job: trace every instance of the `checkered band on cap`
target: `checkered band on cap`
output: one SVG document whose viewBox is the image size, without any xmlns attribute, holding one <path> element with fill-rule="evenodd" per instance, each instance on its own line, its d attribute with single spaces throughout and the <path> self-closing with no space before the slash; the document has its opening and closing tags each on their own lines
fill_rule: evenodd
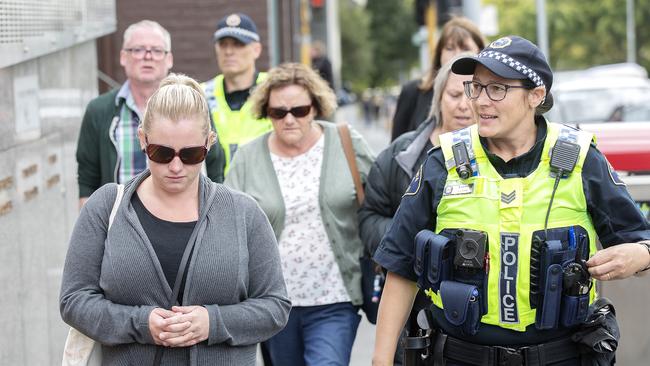
<svg viewBox="0 0 650 366">
<path fill-rule="evenodd" d="M 260 38 L 259 35 L 251 31 L 242 28 L 236 27 L 225 27 L 218 30 L 214 33 L 214 39 L 221 39 L 219 38 L 235 35 L 240 35 L 251 39 L 256 42 L 259 42 Z"/>
<path fill-rule="evenodd" d="M 524 64 L 503 53 L 495 51 L 485 51 L 478 54 L 478 58 L 491 58 L 501 62 L 509 67 L 525 76 L 529 79 L 537 86 L 545 86 L 545 85 L 541 77 L 533 70 Z"/>
</svg>

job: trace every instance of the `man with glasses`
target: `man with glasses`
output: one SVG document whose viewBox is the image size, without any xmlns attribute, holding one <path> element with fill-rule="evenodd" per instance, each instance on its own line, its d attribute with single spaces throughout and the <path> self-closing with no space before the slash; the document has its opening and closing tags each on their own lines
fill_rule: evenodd
<svg viewBox="0 0 650 366">
<path fill-rule="evenodd" d="M 256 25 L 250 17 L 242 13 L 235 13 L 223 17 L 217 24 L 217 29 L 213 36 L 217 61 L 221 74 L 203 84 L 204 89 L 218 136 L 219 141 L 225 153 L 226 161 L 226 174 L 233 156 L 239 145 L 246 143 L 264 133 L 271 131 L 272 127 L 271 122 L 267 118 L 259 119 L 253 117 L 248 99 L 251 89 L 266 77 L 265 73 L 256 71 L 255 63 L 261 54 L 262 48 Z"/>
<path fill-rule="evenodd" d="M 171 51 L 171 40 L 169 32 L 158 23 L 150 20 L 143 20 L 129 26 L 124 32 L 122 49 L 120 53 L 120 64 L 124 69 L 127 80 L 120 88 L 101 95 L 90 102 L 85 112 L 80 131 L 77 148 L 78 176 L 80 207 L 92 193 L 102 185 L 111 182 L 124 183 L 147 168 L 146 157 L 139 145 L 137 133 L 148 99 L 156 91 L 161 80 L 165 78 L 173 65 L 173 57 Z M 206 161 L 207 175 L 213 180 L 219 182 L 223 181 L 223 157 L 220 149 L 210 149 Z"/>
</svg>

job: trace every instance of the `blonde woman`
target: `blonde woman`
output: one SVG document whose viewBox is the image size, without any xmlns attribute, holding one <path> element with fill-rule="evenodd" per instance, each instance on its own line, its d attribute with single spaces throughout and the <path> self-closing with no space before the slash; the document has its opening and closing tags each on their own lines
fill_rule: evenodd
<svg viewBox="0 0 650 366">
<path fill-rule="evenodd" d="M 359 258 L 362 246 L 358 233 L 356 194 L 352 178 L 335 125 L 315 120 L 316 115 L 330 116 L 336 107 L 334 94 L 323 79 L 305 65 L 288 63 L 271 70 L 266 80 L 257 87 L 251 98 L 256 116 L 271 119 L 273 130 L 239 149 L 225 184 L 249 194 L 256 199 L 269 218 L 278 239 L 284 276 L 293 306 L 287 327 L 267 342 L 273 365 L 348 365 L 352 346 L 360 319 L 356 306 L 362 303 Z M 374 158 L 366 143 L 355 131 L 351 131 L 357 163 L 363 182 Z"/>
<path fill-rule="evenodd" d="M 93 194 L 82 210 L 73 231 L 64 269 L 60 301 L 61 314 L 65 322 L 102 344 L 103 365 L 145 364 L 178 365 L 255 365 L 256 343 L 268 339 L 285 325 L 290 307 L 281 271 L 276 241 L 269 223 L 257 204 L 248 197 L 212 182 L 201 173 L 201 164 L 216 138 L 211 130 L 207 105 L 199 85 L 192 78 L 172 74 L 163 80 L 160 87 L 149 100 L 143 122 L 138 132 L 141 146 L 147 154 L 149 168 L 124 185 L 124 194 L 111 226 L 108 228 L 109 215 L 115 201 L 117 188 L 115 184 L 105 185 Z"/>
</svg>

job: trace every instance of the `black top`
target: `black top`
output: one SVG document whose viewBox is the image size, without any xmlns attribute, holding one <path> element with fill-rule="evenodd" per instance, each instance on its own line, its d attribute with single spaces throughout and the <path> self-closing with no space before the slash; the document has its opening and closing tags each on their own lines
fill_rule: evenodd
<svg viewBox="0 0 650 366">
<path fill-rule="evenodd" d="M 431 88 L 425 91 L 421 90 L 419 86 L 422 80 L 419 79 L 410 81 L 403 86 L 397 101 L 396 108 L 393 120 L 393 124 L 391 136 L 391 142 L 401 135 L 407 132 L 415 130 L 418 126 L 426 120 L 431 108 L 433 95 L 433 89 Z"/>
<path fill-rule="evenodd" d="M 378 155 L 369 172 L 365 187 L 365 199 L 358 212 L 360 236 L 365 248 L 366 254 L 373 254 L 387 231 L 398 208 L 402 197 L 416 171 L 427 157 L 427 152 L 433 147 L 429 138 L 431 129 L 427 127 L 427 123 L 422 123 L 417 130 L 408 132 L 400 136 Z M 420 134 L 426 134 L 426 142 L 419 150 L 411 152 L 418 155 L 411 166 L 406 166 L 399 164 L 396 158 L 399 154 L 411 148 L 411 145 Z"/>
<path fill-rule="evenodd" d="M 422 166 L 420 187 L 415 194 L 404 196 L 392 224 L 374 256 L 374 260 L 388 270 L 413 281 L 417 280 L 413 267 L 414 258 L 413 245 L 415 236 L 420 230 L 436 228 L 436 211 L 442 195 L 447 176 L 443 153 L 438 147 L 429 152 L 429 156 Z M 623 243 L 636 242 L 650 239 L 650 225 L 632 199 L 626 189 L 610 170 L 609 165 L 603 154 L 593 144 L 589 149 L 582 169 L 582 182 L 588 210 L 600 242 L 605 247 Z M 474 337 L 465 337 L 446 321 L 441 311 L 435 317 L 441 328 L 453 336 L 481 344 L 505 344 L 518 345 L 542 343 L 558 337 L 559 331 L 538 331 L 533 324 L 524 333 L 484 324 Z M 487 157 L 501 176 L 527 176 L 538 166 L 546 136 L 546 122 L 539 116 L 536 121 L 538 126 L 537 141 L 530 151 L 507 162 L 492 154 Z M 417 183 L 410 186 L 417 187 Z"/>
<path fill-rule="evenodd" d="M 253 79 L 253 84 L 249 87 L 243 90 L 228 91 L 226 87 L 225 78 L 223 81 L 224 85 L 223 85 L 225 96 L 226 101 L 232 111 L 237 111 L 241 109 L 247 100 L 250 95 L 251 89 L 256 85 L 256 81 L 258 77 L 258 73 L 256 72 Z"/>
<path fill-rule="evenodd" d="M 171 289 L 173 290 L 180 263 L 186 247 L 197 221 L 187 222 L 172 222 L 164 220 L 158 218 L 148 211 L 139 198 L 137 192 L 134 192 L 131 202 L 135 210 L 139 220 L 153 248 L 160 263 L 166 279 Z M 182 298 L 184 287 L 186 273 L 185 272 L 178 295 L 178 302 L 182 305 Z"/>
</svg>

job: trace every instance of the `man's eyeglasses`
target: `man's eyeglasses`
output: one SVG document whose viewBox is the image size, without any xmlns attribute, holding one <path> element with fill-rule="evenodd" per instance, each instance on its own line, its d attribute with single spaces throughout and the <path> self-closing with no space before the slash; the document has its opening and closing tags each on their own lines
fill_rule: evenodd
<svg viewBox="0 0 650 366">
<path fill-rule="evenodd" d="M 132 48 L 125 48 L 124 51 L 130 53 L 133 58 L 137 59 L 141 59 L 145 58 L 146 54 L 150 53 L 152 59 L 157 60 L 162 60 L 166 55 L 169 51 L 159 48 L 154 48 L 148 49 L 144 47 L 134 47 Z"/>
<path fill-rule="evenodd" d="M 304 106 L 299 106 L 293 107 L 289 110 L 281 108 L 277 108 L 269 107 L 267 109 L 267 114 L 270 118 L 275 119 L 283 119 L 287 114 L 291 114 L 297 118 L 301 118 L 306 116 L 311 112 L 312 105 L 306 105 Z"/>
<path fill-rule="evenodd" d="M 477 99 L 484 88 L 489 99 L 493 101 L 501 101 L 506 97 L 507 93 L 510 88 L 519 88 L 528 89 L 528 87 L 523 85 L 518 86 L 499 83 L 489 83 L 485 85 L 480 83 L 477 81 L 464 81 L 463 83 L 466 96 L 471 99 Z"/>
<path fill-rule="evenodd" d="M 145 151 L 150 160 L 157 163 L 164 164 L 170 163 L 177 155 L 184 164 L 193 165 L 203 162 L 209 149 L 205 146 L 184 147 L 177 151 L 173 148 L 167 146 L 156 144 L 149 144 L 146 137 L 145 138 L 146 146 Z M 206 140 L 206 146 L 207 144 L 207 138 Z"/>
</svg>

